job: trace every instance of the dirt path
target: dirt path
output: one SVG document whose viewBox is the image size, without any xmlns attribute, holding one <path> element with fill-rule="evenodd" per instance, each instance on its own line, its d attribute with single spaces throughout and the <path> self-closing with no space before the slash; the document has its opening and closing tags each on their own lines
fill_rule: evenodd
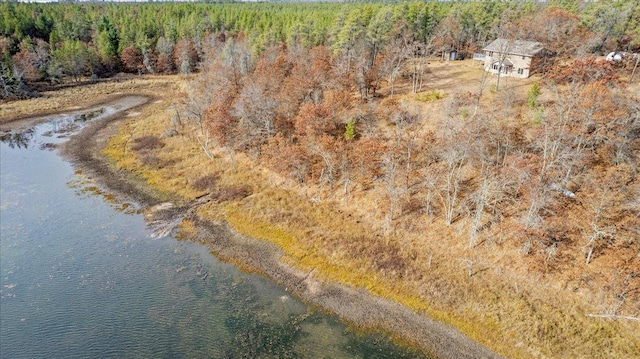
<svg viewBox="0 0 640 359">
<path fill-rule="evenodd" d="M 197 240 L 206 244 L 223 260 L 235 263 L 244 269 L 261 273 L 271 278 L 305 301 L 335 313 L 345 320 L 359 327 L 386 331 L 403 340 L 416 346 L 438 358 L 497 358 L 501 357 L 473 341 L 456 329 L 408 309 L 394 302 L 374 296 L 363 289 L 356 289 L 335 283 L 326 283 L 315 279 L 313 272 L 305 273 L 281 262 L 282 252 L 276 245 L 237 234 L 227 225 L 196 219 L 198 229 Z M 128 118 L 127 111 L 139 111 L 150 104 L 149 97 L 123 96 L 115 101 L 124 105 L 119 110 L 91 123 L 61 147 L 63 155 L 110 190 L 136 201 L 144 208 L 165 202 L 172 202 L 179 208 L 183 203 L 169 193 L 160 193 L 149 188 L 143 180 L 130 173 L 113 167 L 105 158 L 101 151 L 111 136 L 117 132 L 121 122 Z M 40 117 L 4 124 L 14 127 L 45 120 L 47 118 Z M 113 98 L 108 98 L 101 106 L 112 103 Z M 93 107 L 84 111 L 92 111 Z"/>
</svg>

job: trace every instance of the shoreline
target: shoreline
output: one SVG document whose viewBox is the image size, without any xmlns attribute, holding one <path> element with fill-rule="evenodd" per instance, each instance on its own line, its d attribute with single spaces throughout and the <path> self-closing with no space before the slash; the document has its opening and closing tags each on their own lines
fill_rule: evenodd
<svg viewBox="0 0 640 359">
<path fill-rule="evenodd" d="M 591 317 L 589 313 L 599 313 L 590 292 L 569 292 L 559 277 L 530 277 L 541 273 L 534 271 L 524 275 L 503 262 L 492 262 L 482 256 L 494 256 L 495 241 L 468 251 L 457 246 L 457 234 L 430 228 L 428 234 L 405 228 L 393 235 L 376 232 L 376 223 L 360 213 L 370 204 L 367 197 L 358 199 L 358 207 L 340 197 L 332 199 L 318 188 L 297 186 L 241 153 L 233 154 L 224 148 L 209 146 L 210 154 L 204 153 L 195 138 L 201 131 L 191 117 L 175 118 L 180 99 L 174 96 L 184 91 L 184 78 L 155 78 L 87 86 L 82 91 L 51 93 L 46 103 L 41 98 L 15 102 L 0 111 L 0 123 L 34 108 L 51 109 L 50 113 L 77 114 L 80 108 L 87 112 L 117 95 L 145 96 L 146 104 L 116 115 L 109 110 L 99 111 L 110 118 L 97 122 L 86 122 L 84 131 L 75 133 L 78 151 L 74 154 L 67 145 L 58 145 L 80 174 L 86 172 L 108 190 L 108 201 L 140 203 L 131 207 L 144 214 L 152 230 L 151 236 L 165 236 L 180 222 L 177 238 L 206 244 L 219 258 L 244 270 L 268 276 L 311 304 L 337 313 L 355 328 L 380 330 L 401 343 L 444 357 L 462 356 L 454 339 L 421 332 L 426 325 L 415 316 L 431 317 L 448 329 L 456 327 L 463 341 L 470 342 L 494 356 L 521 358 L 554 356 L 558 353 L 569 353 L 573 356 L 616 357 L 635 357 L 640 347 L 636 321 Z M 403 315 L 372 307 L 356 293 L 350 297 L 348 292 L 332 302 L 326 296 L 334 294 L 335 283 L 342 283 L 345 288 L 364 292 L 402 306 L 412 322 L 408 323 Z M 463 259 L 468 259 L 476 271 L 470 275 Z M 356 311 L 364 307 L 370 312 L 345 314 L 339 311 Z M 20 128 L 26 122 L 14 121 L 8 127 Z M 249 240 L 262 244 L 256 248 L 247 244 Z M 397 260 L 406 267 L 389 267 Z M 465 357 L 482 356 L 477 350 Z M 88 112 L 85 117 L 96 118 Z"/>
<path fill-rule="evenodd" d="M 234 263 L 240 268 L 265 275 L 303 300 L 324 310 L 332 312 L 356 327 L 367 330 L 379 330 L 387 332 L 395 338 L 438 358 L 502 358 L 487 348 L 469 338 L 457 329 L 418 313 L 393 301 L 376 296 L 363 289 L 357 289 L 338 283 L 325 282 L 315 278 L 313 272 L 305 273 L 282 262 L 283 252 L 277 245 L 266 241 L 250 238 L 237 233 L 226 223 L 218 223 L 196 218 L 197 236 L 188 239 L 206 244 L 213 253 L 223 261 Z M 128 118 L 126 113 L 148 106 L 155 99 L 147 95 L 148 100 L 144 103 L 129 109 L 115 113 L 91 123 L 61 146 L 61 154 L 76 166 L 91 174 L 99 183 L 114 192 L 135 201 L 144 209 L 165 202 L 180 203 L 179 199 L 167 193 L 161 193 L 151 188 L 141 179 L 130 173 L 113 168 L 101 152 L 110 137 L 118 131 L 121 124 Z M 12 125 L 22 124 L 30 119 L 12 121 Z"/>
</svg>

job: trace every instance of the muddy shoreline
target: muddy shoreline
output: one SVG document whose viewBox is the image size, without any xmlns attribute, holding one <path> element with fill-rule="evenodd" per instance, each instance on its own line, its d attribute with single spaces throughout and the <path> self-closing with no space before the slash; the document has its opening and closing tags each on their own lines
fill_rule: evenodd
<svg viewBox="0 0 640 359">
<path fill-rule="evenodd" d="M 222 260 L 235 263 L 242 269 L 264 274 L 307 302 L 334 313 L 360 328 L 384 330 L 438 358 L 501 358 L 496 354 L 470 339 L 455 328 L 429 318 L 391 301 L 372 295 L 363 289 L 356 289 L 335 283 L 327 283 L 316 279 L 313 272 L 305 273 L 280 261 L 284 253 L 275 244 L 247 237 L 234 232 L 228 225 L 195 218 L 198 232 L 194 240 L 204 243 Z M 165 202 L 171 202 L 179 206 L 183 204 L 170 193 L 163 193 L 150 189 L 142 179 L 128 172 L 113 168 L 101 153 L 109 138 L 117 132 L 120 124 L 126 120 L 128 112 L 148 105 L 153 99 L 149 96 L 145 102 L 110 115 L 89 124 L 79 133 L 72 136 L 70 140 L 61 146 L 61 153 L 77 167 L 88 173 L 109 190 L 135 201 L 144 209 Z M 11 127 L 20 127 L 34 118 L 12 121 Z M 120 100 L 127 98 L 123 95 Z M 106 101 L 115 101 L 111 98 Z"/>
</svg>

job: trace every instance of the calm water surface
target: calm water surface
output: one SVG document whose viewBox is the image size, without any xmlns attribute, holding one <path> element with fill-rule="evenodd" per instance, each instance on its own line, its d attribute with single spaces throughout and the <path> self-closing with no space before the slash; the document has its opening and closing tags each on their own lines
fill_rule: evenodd
<svg viewBox="0 0 640 359">
<path fill-rule="evenodd" d="M 291 296 L 282 288 L 260 276 L 243 273 L 231 265 L 218 262 L 203 245 L 178 241 L 171 237 L 152 239 L 141 215 L 135 213 L 134 205 L 109 203 L 92 182 L 78 173 L 47 144 L 65 141 L 64 134 L 78 126 L 77 116 L 62 116 L 20 134 L 3 135 L 0 145 L 0 358 L 375 358 L 419 358 L 415 352 L 395 346 L 385 335 L 357 335 L 336 319 L 306 305 Z"/>
</svg>

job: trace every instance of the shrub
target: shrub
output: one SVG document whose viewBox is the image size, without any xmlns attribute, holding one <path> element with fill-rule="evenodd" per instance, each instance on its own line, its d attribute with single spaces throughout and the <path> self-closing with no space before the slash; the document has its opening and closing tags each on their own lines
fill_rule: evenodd
<svg viewBox="0 0 640 359">
<path fill-rule="evenodd" d="M 191 186 L 194 190 L 201 191 L 209 190 L 210 191 L 214 191 L 220 177 L 217 173 L 213 173 L 201 177 L 196 180 Z"/>
<path fill-rule="evenodd" d="M 135 151 L 147 151 L 163 147 L 164 145 L 160 139 L 156 136 L 143 136 L 133 140 L 134 144 L 132 148 Z"/>
<path fill-rule="evenodd" d="M 344 135 L 345 140 L 349 141 L 350 140 L 354 139 L 356 136 L 355 123 L 355 119 L 351 119 L 347 122 Z"/>
<path fill-rule="evenodd" d="M 538 83 L 534 83 L 528 92 L 528 106 L 533 109 L 536 105 L 537 98 L 541 95 L 541 91 L 540 87 Z"/>
<path fill-rule="evenodd" d="M 537 109 L 537 110 L 534 114 L 532 123 L 536 126 L 540 125 L 543 122 L 544 118 L 544 109 L 545 108 L 541 107 Z"/>
</svg>

